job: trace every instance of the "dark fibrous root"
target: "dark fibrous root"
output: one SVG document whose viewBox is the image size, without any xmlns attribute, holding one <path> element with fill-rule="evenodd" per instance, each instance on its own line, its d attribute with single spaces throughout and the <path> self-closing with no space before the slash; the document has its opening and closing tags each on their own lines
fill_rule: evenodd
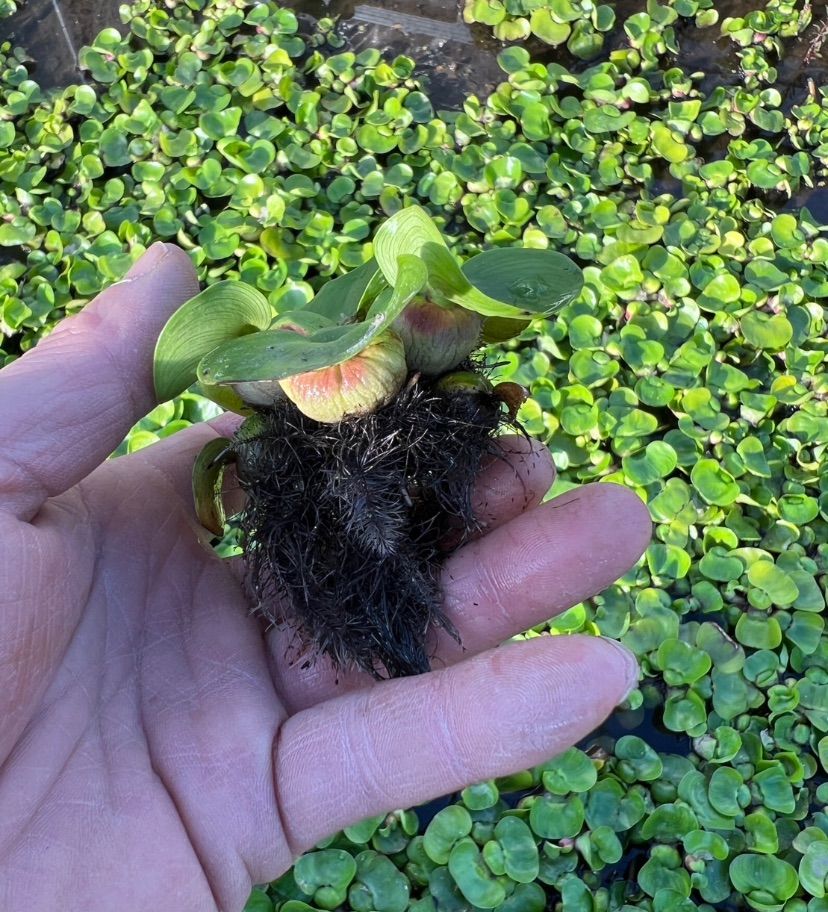
<svg viewBox="0 0 828 912">
<path fill-rule="evenodd" d="M 443 611 L 439 579 L 449 540 L 455 547 L 477 529 L 471 495 L 484 458 L 497 452 L 492 435 L 507 421 L 499 400 L 489 393 L 443 392 L 414 378 L 392 403 L 370 416 L 347 419 L 331 426 L 306 418 L 287 400 L 259 413 L 252 429 L 236 437 L 238 479 L 248 498 L 241 520 L 249 585 L 258 611 L 272 623 L 290 622 L 313 650 L 328 656 L 337 669 L 358 668 L 377 677 L 396 677 L 428 671 L 427 633 L 437 627 L 457 635 Z"/>
</svg>

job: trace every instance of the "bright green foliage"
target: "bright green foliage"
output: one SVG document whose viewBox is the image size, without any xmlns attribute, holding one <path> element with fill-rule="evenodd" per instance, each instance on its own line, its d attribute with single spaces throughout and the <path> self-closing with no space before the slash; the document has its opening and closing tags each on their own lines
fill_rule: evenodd
<svg viewBox="0 0 828 912">
<path fill-rule="evenodd" d="M 784 105 L 778 59 L 817 40 L 808 5 L 771 0 L 718 23 L 712 3 L 645 0 L 613 27 L 598 4 L 487 0 L 473 3 L 473 17 L 506 31 L 529 30 L 592 54 L 594 38 L 612 33 L 614 49 L 586 67 L 535 63 L 525 46 L 507 46 L 499 56 L 505 79 L 487 99 L 467 98 L 460 111 L 437 115 L 408 58 L 349 52 L 324 21 L 318 34 L 300 38 L 294 13 L 266 3 L 189 0 L 173 7 L 137 0 L 123 37 L 109 29 L 81 54 L 88 81 L 47 98 L 27 74 L 24 55 L 5 49 L 0 72 L 0 244 L 11 256 L 0 268 L 1 361 L 15 356 L 125 270 L 156 237 L 183 244 L 207 284 L 240 279 L 256 288 L 276 315 L 304 308 L 338 323 L 357 306 L 370 276 L 376 228 L 409 201 L 425 208 L 458 258 L 509 247 L 564 252 L 585 268 L 585 288 L 541 332 L 494 349 L 500 379 L 524 383 L 533 393 L 520 415 L 528 429 L 549 444 L 559 470 L 558 489 L 599 479 L 627 484 L 648 504 L 656 532 L 642 564 L 598 597 L 529 633 L 598 633 L 623 640 L 642 662 L 642 682 L 610 731 L 533 770 L 470 788 L 422 828 L 410 811 L 352 826 L 290 873 L 251 900 L 250 912 L 306 912 L 342 901 L 344 909 L 400 907 L 407 882 L 409 910 L 473 912 L 472 901 L 508 911 L 744 909 L 825 912 L 828 787 L 828 644 L 824 624 L 828 539 L 826 328 L 828 237 L 818 217 L 799 205 L 828 168 L 828 91 L 806 86 Z M 143 420 L 119 451 L 136 450 L 218 410 L 187 393 Z M 706 80 L 681 58 L 680 38 L 696 24 L 732 48 L 732 79 Z M 350 293 L 328 280 L 351 270 Z"/>
<path fill-rule="evenodd" d="M 154 353 L 154 383 L 158 400 L 172 399 L 199 380 L 203 394 L 224 406 L 245 415 L 253 405 L 268 404 L 285 394 L 304 412 L 317 420 L 337 421 L 349 414 L 348 408 L 370 409 L 384 404 L 399 391 L 408 369 L 438 376 L 456 368 L 483 344 L 484 317 L 496 322 L 498 336 L 504 340 L 520 334 L 535 319 L 549 316 L 579 295 L 584 282 L 580 271 L 568 257 L 550 250 L 507 248 L 480 252 L 461 268 L 435 224 L 422 207 L 409 205 L 382 223 L 373 240 L 374 257 L 345 275 L 330 280 L 308 305 L 274 316 L 267 298 L 252 285 L 231 281 L 216 282 L 182 305 L 170 318 L 160 334 Z M 306 374 L 354 361 L 374 343 L 374 355 L 384 346 L 387 350 L 372 374 L 379 387 L 380 400 L 357 396 L 335 405 L 329 395 L 326 417 L 309 411 L 287 381 Z M 412 336 L 410 322 L 399 328 L 411 307 L 433 306 L 450 321 L 448 331 L 437 320 L 430 334 L 422 321 Z M 469 333 L 459 333 L 457 319 L 471 319 Z M 429 368 L 416 359 L 424 346 Z"/>
<path fill-rule="evenodd" d="M 481 23 L 492 27 L 496 37 L 504 41 L 517 41 L 532 36 L 549 45 L 556 46 L 564 45 L 575 57 L 587 60 L 596 57 L 604 46 L 603 34 L 612 30 L 616 22 L 615 3 L 594 4 L 591 0 L 465 0 L 464 18 L 467 23 Z"/>
</svg>

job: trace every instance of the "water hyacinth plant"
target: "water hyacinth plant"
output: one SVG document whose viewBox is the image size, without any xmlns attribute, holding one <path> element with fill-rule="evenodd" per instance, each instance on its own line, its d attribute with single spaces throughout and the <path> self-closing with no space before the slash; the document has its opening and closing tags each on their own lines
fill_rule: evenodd
<svg viewBox="0 0 828 912">
<path fill-rule="evenodd" d="M 246 417 L 234 438 L 212 440 L 195 462 L 193 481 L 196 510 L 203 525 L 217 536 L 225 528 L 221 486 L 224 468 L 232 462 L 247 500 L 240 522 L 252 593 L 259 611 L 272 622 L 295 619 L 300 633 L 342 668 L 353 665 L 378 676 L 413 674 L 429 669 L 425 638 L 432 624 L 446 627 L 437 575 L 450 538 L 456 544 L 476 529 L 471 503 L 473 482 L 499 428 L 513 420 L 525 397 L 517 383 L 493 384 L 473 355 L 484 343 L 521 334 L 535 317 L 548 316 L 577 297 L 583 283 L 580 269 L 567 257 L 554 251 L 516 248 L 485 251 L 459 266 L 434 222 L 422 208 L 413 205 L 392 216 L 377 230 L 370 261 L 326 284 L 306 306 L 272 317 L 271 304 L 255 288 L 233 280 L 215 284 L 178 309 L 161 333 L 155 352 L 155 383 L 159 401 L 175 398 L 197 380 L 206 396 Z"/>
</svg>

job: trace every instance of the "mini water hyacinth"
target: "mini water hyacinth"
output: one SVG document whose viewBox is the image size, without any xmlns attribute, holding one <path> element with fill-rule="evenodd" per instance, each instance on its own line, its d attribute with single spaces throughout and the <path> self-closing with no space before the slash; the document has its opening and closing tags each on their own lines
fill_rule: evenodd
<svg viewBox="0 0 828 912">
<path fill-rule="evenodd" d="M 438 570 L 447 553 L 477 528 L 471 505 L 474 481 L 499 429 L 514 422 L 524 393 L 515 383 L 493 384 L 475 354 L 484 344 L 520 334 L 536 318 L 550 315 L 580 293 L 581 271 L 565 256 L 549 250 L 502 248 L 481 253 L 460 266 L 426 211 L 412 205 L 386 220 L 374 237 L 372 260 L 330 282 L 302 309 L 274 316 L 268 300 L 255 289 L 239 282 L 218 282 L 182 306 L 170 319 L 157 340 L 154 383 L 160 400 L 173 398 L 197 381 L 205 395 L 246 417 L 233 439 L 212 440 L 196 460 L 193 476 L 195 506 L 200 522 L 218 537 L 226 526 L 221 490 L 224 468 L 233 463 L 247 502 L 238 520 L 255 609 L 271 622 L 293 624 L 303 641 L 341 668 L 356 667 L 379 677 L 421 673 L 429 668 L 427 634 L 435 626 L 451 629 L 442 609 Z"/>
</svg>

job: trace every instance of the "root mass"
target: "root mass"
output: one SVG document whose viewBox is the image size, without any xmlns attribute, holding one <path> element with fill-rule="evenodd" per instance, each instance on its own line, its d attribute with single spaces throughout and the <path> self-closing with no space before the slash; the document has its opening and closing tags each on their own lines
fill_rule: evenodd
<svg viewBox="0 0 828 912">
<path fill-rule="evenodd" d="M 377 677 L 397 677 L 429 670 L 428 631 L 440 627 L 457 636 L 442 608 L 439 569 L 449 550 L 467 538 L 477 527 L 472 508 L 472 490 L 484 458 L 496 452 L 492 435 L 508 421 L 496 396 L 486 392 L 444 392 L 413 378 L 393 403 L 371 415 L 347 419 L 337 424 L 320 424 L 302 415 L 289 401 L 259 412 L 238 434 L 235 443 L 239 481 L 248 498 L 241 522 L 249 585 L 258 611 L 272 622 L 292 621 L 302 639 L 340 668 L 357 667 Z"/>
</svg>

